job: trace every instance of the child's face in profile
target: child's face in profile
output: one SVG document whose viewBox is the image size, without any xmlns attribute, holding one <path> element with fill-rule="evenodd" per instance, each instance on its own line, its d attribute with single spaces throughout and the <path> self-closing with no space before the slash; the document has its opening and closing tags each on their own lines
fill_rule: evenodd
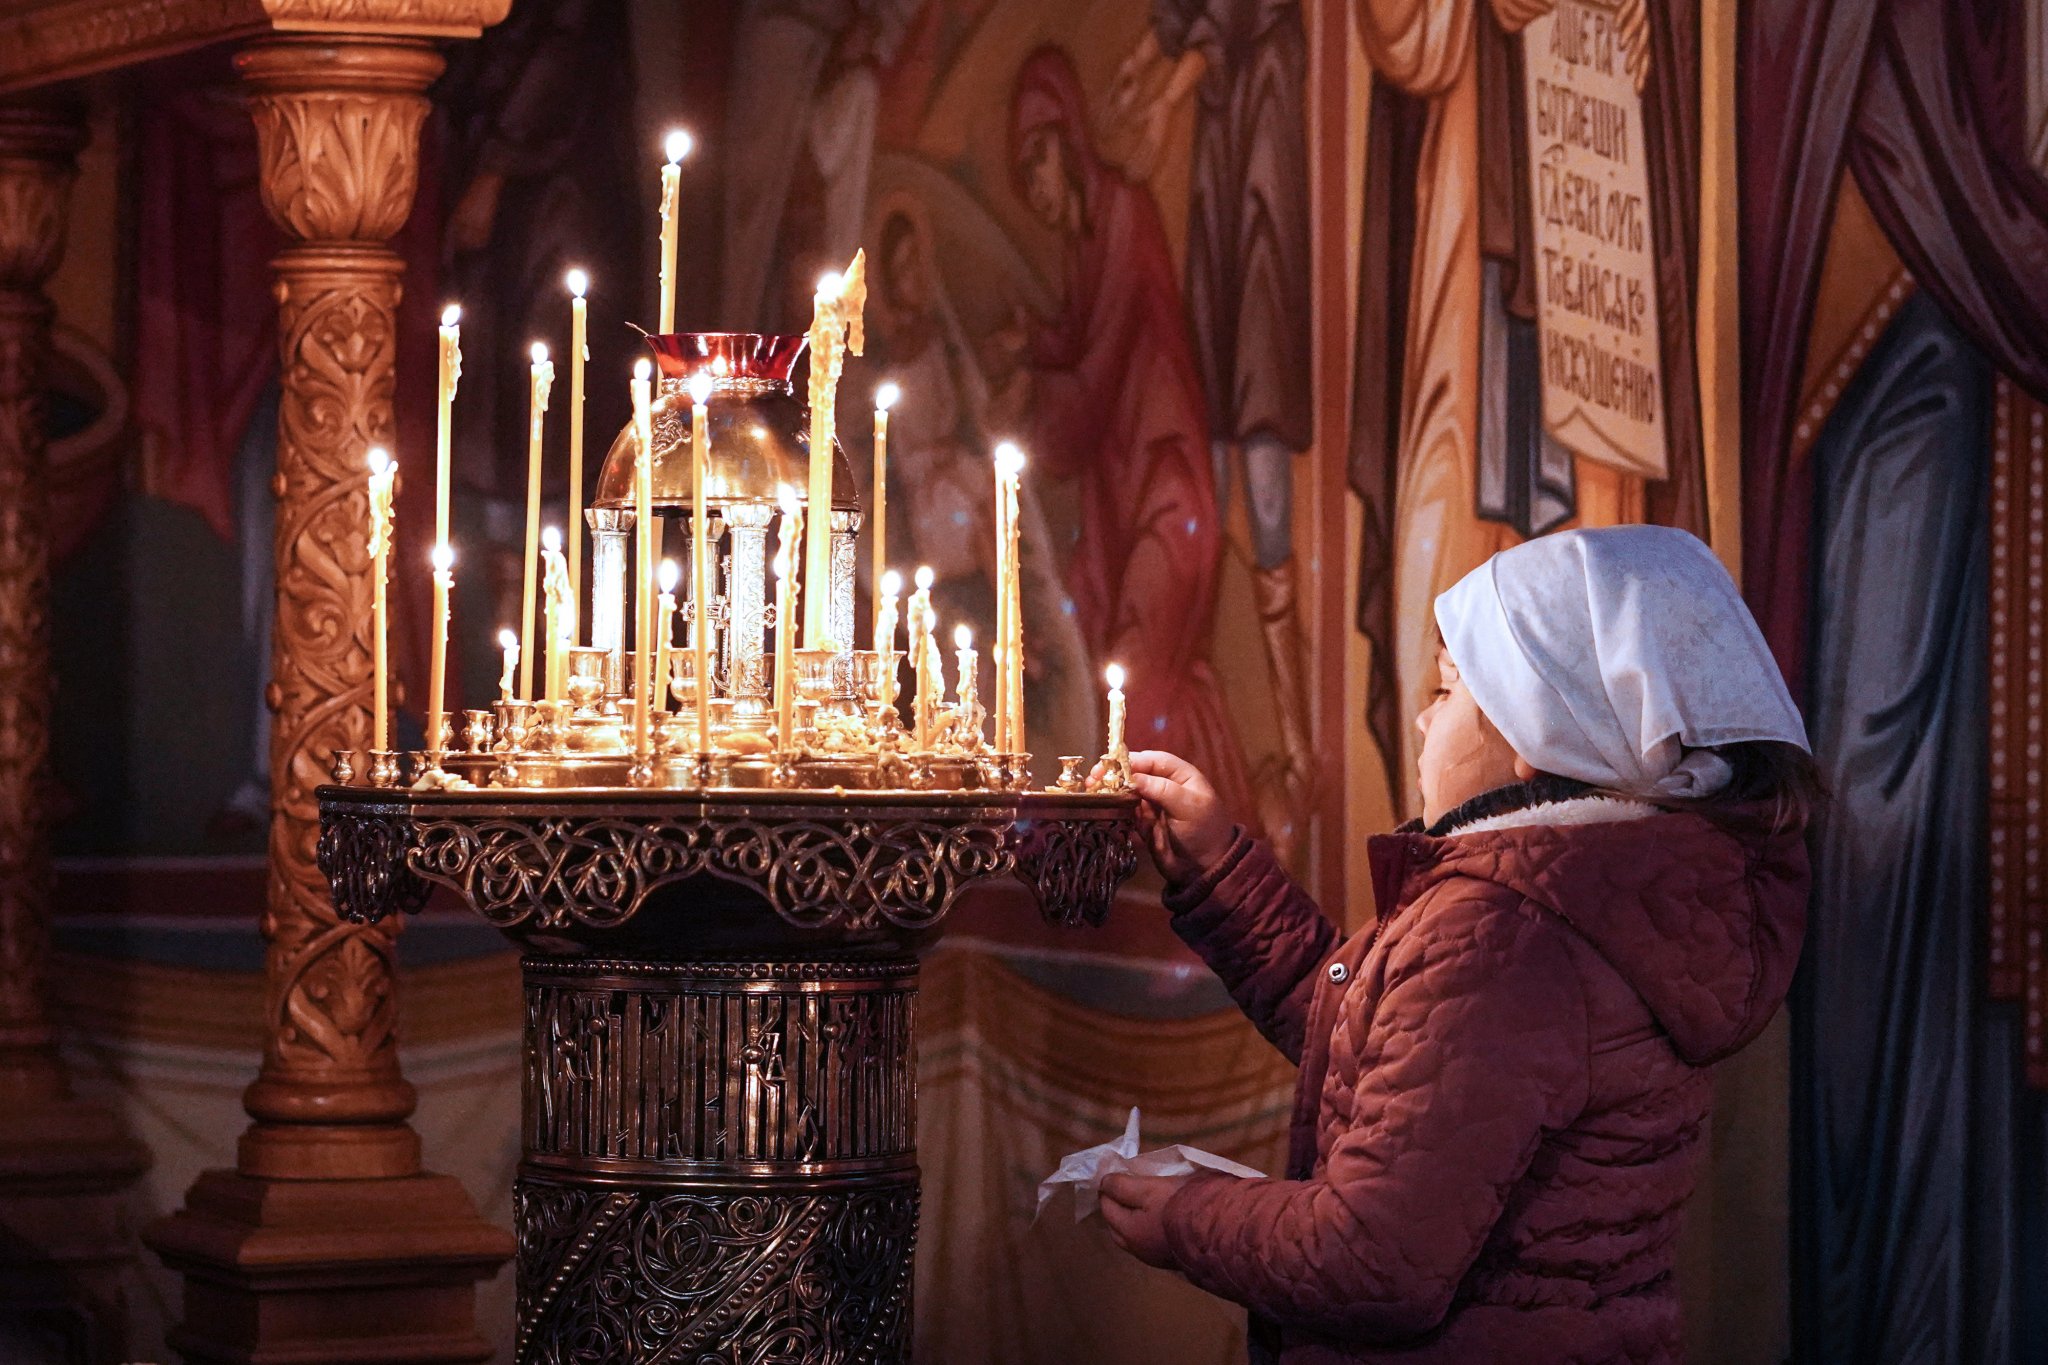
<svg viewBox="0 0 2048 1365">
<path fill-rule="evenodd" d="M 1430 704 L 1418 715 L 1416 723 L 1422 738 L 1418 764 L 1425 823 L 1431 824 L 1466 801 L 1485 792 L 1535 776 L 1536 770 L 1518 755 L 1506 739 L 1478 707 L 1446 649 L 1439 647 L 1437 655 L 1439 685 Z"/>
</svg>

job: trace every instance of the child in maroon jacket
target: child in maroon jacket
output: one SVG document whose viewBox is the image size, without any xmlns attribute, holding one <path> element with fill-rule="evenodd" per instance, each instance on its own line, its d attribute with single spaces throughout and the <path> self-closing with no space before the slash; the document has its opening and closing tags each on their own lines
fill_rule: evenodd
<svg viewBox="0 0 2048 1365">
<path fill-rule="evenodd" d="M 1103 1211 L 1120 1246 L 1251 1309 L 1253 1359 L 1309 1362 L 1677 1361 L 1681 1349 L 1673 1250 L 1707 1127 L 1711 1065 L 1753 1039 L 1780 1005 L 1799 952 L 1808 883 L 1802 826 L 1818 790 L 1801 723 L 1761 637 L 1722 567 L 1696 538 L 1668 528 L 1630 527 L 1552 535 L 1500 554 L 1437 599 L 1441 685 L 1418 719 L 1424 820 L 1370 844 L 1377 921 L 1345 941 L 1264 848 L 1233 825 L 1200 772 L 1169 753 L 1134 753 L 1132 775 L 1177 932 L 1214 968 L 1263 1035 L 1301 1066 L 1286 1179 L 1111 1177 Z"/>
</svg>

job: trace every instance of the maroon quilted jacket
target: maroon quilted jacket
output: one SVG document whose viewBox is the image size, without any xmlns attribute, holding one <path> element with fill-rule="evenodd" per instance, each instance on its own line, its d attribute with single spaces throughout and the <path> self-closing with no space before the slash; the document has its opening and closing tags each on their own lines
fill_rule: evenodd
<svg viewBox="0 0 2048 1365">
<path fill-rule="evenodd" d="M 1710 1064 L 1750 1042 L 1777 1009 L 1789 984 L 1804 928 L 1808 858 L 1797 834 L 1731 834 L 1698 816 L 1584 796 L 1479 822 L 1445 838 L 1402 832 L 1371 841 L 1377 924 L 1345 941 L 1262 845 L 1243 837 L 1200 881 L 1169 896 L 1179 933 L 1213 966 L 1262 1033 L 1300 1066 L 1287 1179 L 1189 1181 L 1165 1207 L 1166 1236 L 1176 1265 L 1193 1283 L 1252 1310 L 1254 1354 L 1297 1365 L 1343 1362 L 1671 1362 L 1681 1357 L 1673 1252 L 1710 1112 Z"/>
</svg>

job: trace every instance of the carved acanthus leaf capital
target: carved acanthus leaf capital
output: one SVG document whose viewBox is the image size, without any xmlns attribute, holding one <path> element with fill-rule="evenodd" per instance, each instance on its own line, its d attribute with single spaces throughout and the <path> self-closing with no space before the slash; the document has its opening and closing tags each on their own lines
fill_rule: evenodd
<svg viewBox="0 0 2048 1365">
<path fill-rule="evenodd" d="M 411 208 L 417 181 L 419 133 L 430 106 L 423 92 L 445 67 L 441 56 L 424 43 L 403 40 L 339 42 L 284 38 L 257 43 L 237 54 L 235 63 L 250 93 L 250 111 L 258 136 L 265 206 L 279 225 L 301 242 L 385 242 L 403 227 Z"/>
</svg>

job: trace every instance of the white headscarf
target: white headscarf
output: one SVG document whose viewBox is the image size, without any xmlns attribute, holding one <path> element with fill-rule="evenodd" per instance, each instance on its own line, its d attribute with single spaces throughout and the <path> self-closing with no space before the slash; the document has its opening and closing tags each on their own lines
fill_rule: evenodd
<svg viewBox="0 0 2048 1365">
<path fill-rule="evenodd" d="M 1538 769 L 1638 796 L 1693 797 L 1710 795 L 1730 781 L 1730 766 L 1707 748 L 1744 741 L 1780 741 L 1808 748 L 1804 726 L 1764 639 L 1723 566 L 1699 539 L 1674 527 L 1626 526 L 1547 535 L 1497 554 L 1437 598 L 1434 609 L 1448 653 L 1479 707 L 1525 760 Z"/>
</svg>

